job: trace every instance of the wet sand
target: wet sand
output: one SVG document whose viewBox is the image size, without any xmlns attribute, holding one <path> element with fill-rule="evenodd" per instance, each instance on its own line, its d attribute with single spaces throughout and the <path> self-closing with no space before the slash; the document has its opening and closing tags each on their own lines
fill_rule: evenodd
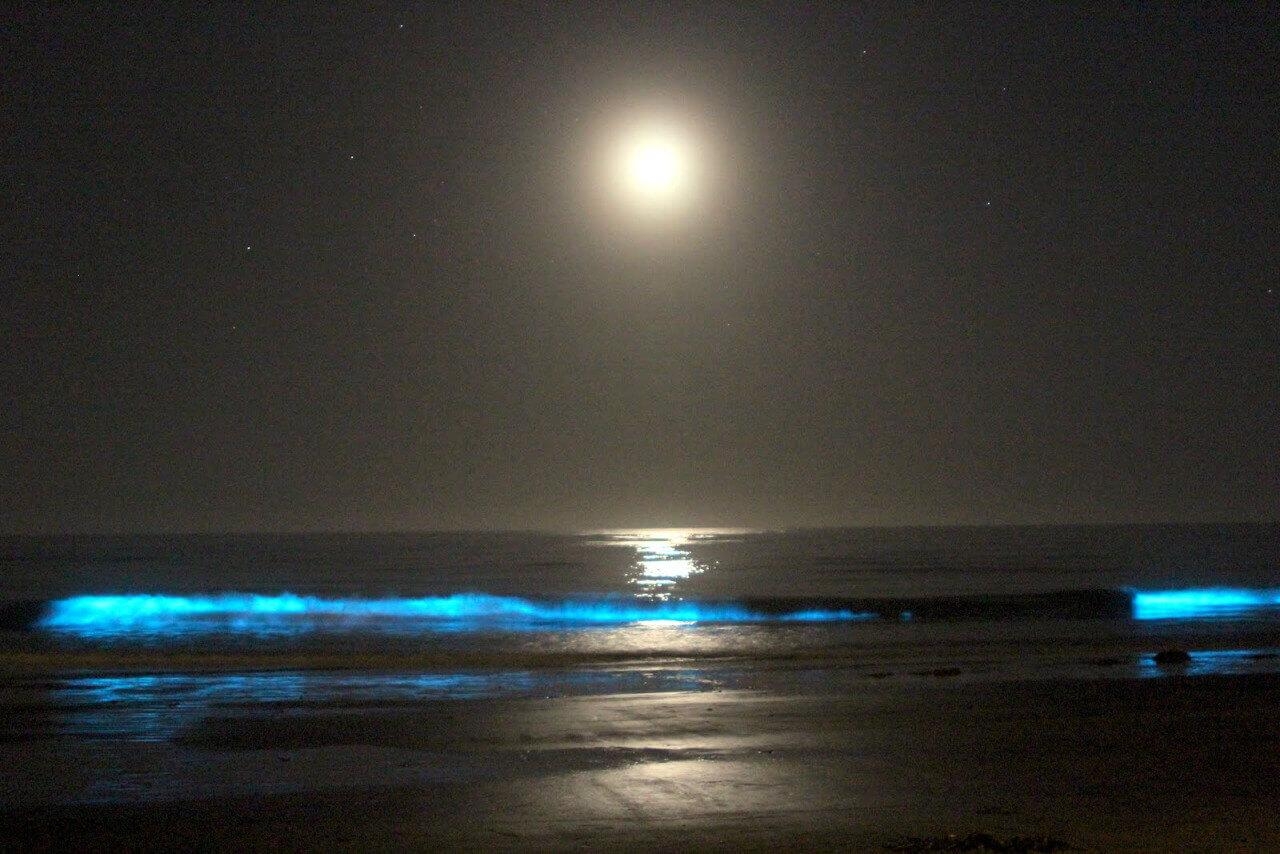
<svg viewBox="0 0 1280 854">
<path fill-rule="evenodd" d="M 1280 850 L 1280 678 L 1272 675 L 1001 682 L 966 681 L 941 675 L 910 680 L 839 679 L 818 670 L 762 674 L 751 688 L 395 703 L 251 703 L 211 705 L 156 742 L 141 742 L 110 730 L 111 715 L 177 713 L 165 706 L 130 709 L 127 700 L 102 711 L 102 729 L 69 734 L 61 724 L 69 710 L 36 694 L 0 709 L 6 719 L 0 818 L 6 849 L 172 848 L 398 849 L 403 848 L 776 849 L 790 847 L 878 850 L 904 838 L 987 832 L 999 837 L 1043 835 L 1086 850 Z"/>
</svg>

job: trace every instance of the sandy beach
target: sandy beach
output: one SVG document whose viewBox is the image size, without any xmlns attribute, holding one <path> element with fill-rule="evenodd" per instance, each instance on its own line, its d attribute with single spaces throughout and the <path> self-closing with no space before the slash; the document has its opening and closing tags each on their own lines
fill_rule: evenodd
<svg viewBox="0 0 1280 854">
<path fill-rule="evenodd" d="M 171 732 L 157 728 L 182 705 L 122 700 L 93 710 L 86 728 L 81 708 L 39 699 L 58 678 L 25 678 L 2 711 L 6 736 L 0 754 L 8 776 L 2 797 L 5 844 L 9 849 L 196 848 L 391 849 L 406 847 L 511 849 L 774 849 L 790 847 L 884 850 L 932 837 L 986 833 L 997 839 L 1036 836 L 1086 850 L 1273 850 L 1280 845 L 1280 679 L 1270 676 L 974 682 L 946 678 L 842 680 L 813 670 L 759 674 L 752 689 L 718 689 L 712 675 L 695 690 L 422 702 L 228 703 L 204 708 Z"/>
</svg>

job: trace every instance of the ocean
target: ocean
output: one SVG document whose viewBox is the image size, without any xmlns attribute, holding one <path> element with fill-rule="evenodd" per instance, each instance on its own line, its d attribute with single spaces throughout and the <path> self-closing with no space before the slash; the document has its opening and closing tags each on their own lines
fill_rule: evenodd
<svg viewBox="0 0 1280 854">
<path fill-rule="evenodd" d="M 482 847 L 554 847 L 564 833 L 623 840 L 641 825 L 672 848 L 727 846 L 748 814 L 767 838 L 826 831 L 843 846 L 931 828 L 1039 828 L 1076 840 L 1097 837 L 1092 817 L 1120 810 L 1115 838 L 1147 837 L 1171 821 L 1168 805 L 1192 790 L 1225 817 L 1259 803 L 1258 840 L 1271 833 L 1275 673 L 1280 671 L 1280 527 L 1272 525 L 754 531 L 718 529 L 600 531 L 577 534 L 490 533 L 14 538 L 3 540 L 0 609 L 0 756 L 14 777 L 0 800 L 0 820 L 47 848 L 155 838 L 234 841 L 288 837 L 299 847 Z"/>
<path fill-rule="evenodd" d="M 787 666 L 891 678 L 949 674 L 961 679 L 1093 674 L 1098 676 L 1160 674 L 1151 656 L 1170 646 L 1190 651 L 1189 672 L 1247 672 L 1280 668 L 1280 525 L 1167 525 L 1143 526 L 900 528 L 763 531 L 740 529 L 633 529 L 568 534 L 492 533 L 120 536 L 4 539 L 0 655 L 27 668 L 80 669 L 418 671 L 441 675 L 438 691 L 527 690 L 552 670 L 605 690 L 613 667 L 619 684 L 634 682 L 637 668 L 659 673 Z M 504 683 L 495 673 L 519 674 Z"/>
</svg>

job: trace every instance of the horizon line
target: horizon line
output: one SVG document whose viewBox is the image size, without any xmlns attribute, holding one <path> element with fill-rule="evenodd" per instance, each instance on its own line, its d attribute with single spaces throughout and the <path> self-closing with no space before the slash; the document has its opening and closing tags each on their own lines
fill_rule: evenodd
<svg viewBox="0 0 1280 854">
<path fill-rule="evenodd" d="M 20 531 L 0 531 L 0 538 L 9 539 L 143 537 L 330 536 L 432 536 L 473 534 L 578 537 L 635 532 L 661 531 L 722 532 L 727 536 L 851 530 L 937 530 L 960 529 L 1171 527 L 1280 526 L 1279 519 L 1162 520 L 991 522 L 863 523 L 805 524 L 753 526 L 746 525 L 674 524 L 604 526 L 578 529 L 543 527 L 337 528 L 296 528 L 274 529 L 233 528 L 225 529 L 201 528 L 169 529 Z"/>
</svg>

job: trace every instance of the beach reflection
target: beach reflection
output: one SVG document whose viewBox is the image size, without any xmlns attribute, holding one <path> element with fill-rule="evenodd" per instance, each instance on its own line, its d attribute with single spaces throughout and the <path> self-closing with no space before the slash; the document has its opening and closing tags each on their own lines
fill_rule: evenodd
<svg viewBox="0 0 1280 854">
<path fill-rule="evenodd" d="M 310 709 L 382 706 L 452 700 L 535 698 L 659 692 L 694 692 L 718 690 L 725 682 L 697 669 L 645 669 L 405 673 L 361 673 L 302 671 L 190 674 L 132 674 L 77 677 L 60 680 L 49 690 L 49 705 L 57 711 L 56 733 L 65 736 L 151 742 L 168 741 L 209 715 L 252 714 L 271 707 L 282 713 Z"/>
<path fill-rule="evenodd" d="M 811 763 L 790 761 L 793 751 L 810 749 L 824 737 L 798 728 L 796 719 L 776 716 L 779 697 L 767 693 L 728 691 L 712 695 L 640 695 L 603 698 L 588 705 L 532 709 L 526 727 L 553 745 L 587 733 L 589 750 L 600 757 L 593 765 L 545 777 L 524 792 L 518 823 L 504 815 L 495 816 L 495 827 L 528 835 L 530 826 L 560 827 L 568 816 L 577 826 L 702 826 L 776 820 L 777 814 L 828 806 L 833 798 L 828 769 L 812 770 Z M 705 836 L 693 838 L 688 847 L 714 847 Z M 871 789 L 874 774 L 857 775 Z M 527 847 L 552 847 L 536 837 Z M 859 739 L 860 730 L 849 728 L 840 731 Z M 863 754 L 861 743 L 853 753 Z"/>
<path fill-rule="evenodd" d="M 88 738 L 104 738 L 153 742 L 167 740 L 215 706 L 296 702 L 303 696 L 305 675 L 300 673 L 253 673 L 249 674 L 157 674 L 94 676 L 62 680 L 52 691 L 52 703 L 59 711 L 59 734 Z"/>
</svg>

